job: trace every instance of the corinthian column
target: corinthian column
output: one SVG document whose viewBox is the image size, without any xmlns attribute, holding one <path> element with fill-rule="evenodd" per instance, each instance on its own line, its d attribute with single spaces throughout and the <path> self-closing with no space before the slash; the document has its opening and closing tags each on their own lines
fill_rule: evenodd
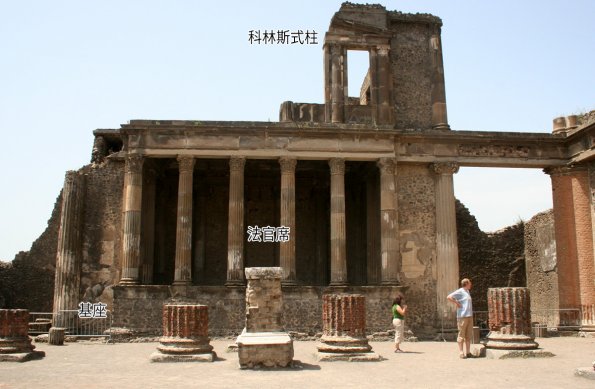
<svg viewBox="0 0 595 389">
<path fill-rule="evenodd" d="M 77 309 L 79 299 L 81 260 L 81 229 L 83 217 L 85 176 L 74 171 L 68 171 L 66 175 L 62 195 L 62 202 L 56 262 L 53 311 L 55 320 L 54 325 L 60 327 L 64 324 L 59 316 L 59 311 Z"/>
<path fill-rule="evenodd" d="M 395 200 L 395 193 L 396 189 L 395 180 L 395 161 L 391 158 L 381 158 L 377 164 L 380 169 L 380 206 L 381 228 L 381 283 L 384 285 L 399 285 L 399 279 L 398 274 L 399 267 L 398 221 Z"/>
<path fill-rule="evenodd" d="M 123 232 L 122 278 L 121 276 L 120 284 L 124 285 L 134 285 L 139 284 L 140 246 L 141 224 L 142 192 L 142 170 L 144 159 L 141 155 L 129 155 L 126 160 L 125 173 Z"/>
<path fill-rule="evenodd" d="M 458 173 L 459 166 L 455 163 L 435 163 L 432 167 L 437 176 L 435 190 L 436 224 L 436 243 L 437 305 L 438 317 L 443 319 L 445 324 L 454 325 L 456 316 L 454 306 L 448 303 L 446 298 L 449 293 L 458 288 L 459 270 L 458 248 L 456 222 L 455 202 L 453 182 L 453 174 Z"/>
<path fill-rule="evenodd" d="M 331 177 L 331 274 L 330 286 L 338 286 L 347 285 L 346 246 L 345 207 L 345 187 L 344 183 L 345 165 L 345 160 L 340 158 L 332 158 L 329 162 Z"/>
<path fill-rule="evenodd" d="M 178 156 L 179 168 L 179 177 L 178 200 L 177 215 L 176 246 L 174 280 L 173 285 L 190 285 L 192 282 L 192 265 L 191 261 L 192 243 L 192 223 L 193 175 L 195 160 L 193 157 L 185 156 Z"/>
<path fill-rule="evenodd" d="M 282 157 L 279 160 L 281 168 L 281 203 L 280 222 L 282 226 L 289 228 L 289 240 L 285 242 L 280 242 L 280 266 L 283 272 L 282 279 L 282 284 L 287 285 L 296 285 L 295 240 L 295 170 L 297 162 L 295 158 Z"/>
<path fill-rule="evenodd" d="M 228 249 L 227 286 L 238 286 L 244 284 L 244 261 L 243 257 L 244 239 L 244 177 L 245 157 L 232 157 L 229 162 L 230 168 L 229 202 L 228 225 Z"/>
</svg>

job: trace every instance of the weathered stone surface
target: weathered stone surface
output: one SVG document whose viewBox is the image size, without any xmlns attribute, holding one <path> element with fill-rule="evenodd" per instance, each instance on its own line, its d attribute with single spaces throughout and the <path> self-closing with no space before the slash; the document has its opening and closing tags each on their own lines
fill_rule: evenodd
<svg viewBox="0 0 595 389">
<path fill-rule="evenodd" d="M 476 358 L 485 357 L 486 355 L 486 348 L 484 345 L 480 344 L 472 344 L 470 348 L 470 352 L 472 356 Z"/>
<path fill-rule="evenodd" d="M 45 353 L 42 351 L 34 351 L 35 347 L 32 343 L 28 335 L 28 328 L 29 314 L 28 310 L 18 309 L 0 309 L 0 361 L 8 361 L 21 362 L 44 357 Z"/>
<path fill-rule="evenodd" d="M 203 305 L 181 304 L 167 304 L 163 306 L 163 337 L 159 339 L 160 344 L 150 358 L 152 362 L 197 362 L 206 361 L 211 362 L 216 358 L 216 354 L 212 351 L 213 347 L 209 344 L 208 329 L 208 307 Z"/>
</svg>

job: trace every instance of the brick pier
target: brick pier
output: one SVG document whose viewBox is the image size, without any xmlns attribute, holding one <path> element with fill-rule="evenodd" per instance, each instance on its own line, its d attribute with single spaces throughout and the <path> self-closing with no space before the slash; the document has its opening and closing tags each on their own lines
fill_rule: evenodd
<svg viewBox="0 0 595 389">
<path fill-rule="evenodd" d="M 41 351 L 34 351 L 35 346 L 31 344 L 31 340 L 28 335 L 29 311 L 24 309 L 0 309 L 0 362 L 7 361 L 18 362 L 22 362 L 34 359 L 38 359 L 45 356 L 45 352 Z"/>
</svg>

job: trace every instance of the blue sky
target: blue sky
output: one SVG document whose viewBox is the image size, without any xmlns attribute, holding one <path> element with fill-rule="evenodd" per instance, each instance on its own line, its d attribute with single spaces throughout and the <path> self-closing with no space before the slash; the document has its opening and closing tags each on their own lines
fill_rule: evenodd
<svg viewBox="0 0 595 389">
<path fill-rule="evenodd" d="M 18 250 L 27 250 L 46 225 L 67 169 L 76 169 L 89 162 L 93 138 L 92 129 L 115 128 L 131 119 L 276 120 L 281 101 L 323 102 L 322 45 L 249 45 L 248 30 L 267 29 L 316 30 L 321 39 L 341 1 L 211 1 L 2 1 L 0 7 L 0 129 L 3 141 L 0 164 L 0 260 L 11 260 Z M 595 13 L 595 1 L 428 1 L 382 1 L 387 9 L 409 12 L 428 12 L 441 17 L 444 23 L 442 31 L 449 123 L 454 130 L 550 132 L 553 117 L 595 109 L 595 29 L 591 19 Z M 455 178 L 455 192 L 477 218 L 483 230 L 495 230 L 551 207 L 550 178 L 539 170 L 462 168 Z M 355 56 L 349 63 L 349 70 L 363 75 L 366 67 Z"/>
</svg>

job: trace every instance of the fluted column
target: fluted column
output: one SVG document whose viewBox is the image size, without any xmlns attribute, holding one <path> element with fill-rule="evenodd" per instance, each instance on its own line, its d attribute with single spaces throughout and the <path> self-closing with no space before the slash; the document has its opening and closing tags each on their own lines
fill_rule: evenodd
<svg viewBox="0 0 595 389">
<path fill-rule="evenodd" d="M 289 240 L 285 242 L 280 242 L 280 266 L 283 272 L 282 284 L 287 285 L 296 285 L 296 262 L 295 255 L 296 251 L 295 240 L 296 235 L 295 226 L 295 170 L 297 162 L 295 158 L 282 157 L 279 160 L 281 168 L 281 203 L 280 222 L 282 226 L 289 228 Z"/>
<path fill-rule="evenodd" d="M 122 278 L 121 276 L 120 284 L 124 285 L 134 285 L 139 283 L 140 249 L 141 221 L 142 195 L 142 171 L 144 159 L 141 155 L 129 155 L 126 160 L 125 173 L 123 232 Z"/>
<path fill-rule="evenodd" d="M 442 319 L 444 324 L 455 325 L 456 312 L 453 304 L 449 304 L 446 298 L 449 293 L 458 288 L 459 276 L 459 264 L 454 191 L 453 182 L 453 174 L 458 173 L 459 166 L 455 163 L 436 163 L 431 166 L 436 174 L 435 200 L 436 214 L 436 243 L 437 305 L 438 317 Z"/>
<path fill-rule="evenodd" d="M 330 286 L 336 286 L 347 285 L 346 243 L 345 208 L 345 187 L 344 183 L 345 165 L 345 160 L 340 158 L 334 158 L 329 161 L 331 180 L 331 260 L 331 279 Z"/>
<path fill-rule="evenodd" d="M 192 230 L 193 182 L 193 175 L 195 160 L 192 156 L 178 156 L 179 168 L 179 180 L 178 197 L 177 218 L 176 241 L 175 266 L 174 275 L 174 285 L 190 285 L 192 282 L 192 265 L 191 261 L 192 245 Z"/>
<path fill-rule="evenodd" d="M 384 285 L 399 285 L 399 255 L 398 232 L 398 224 L 396 207 L 395 202 L 395 194 L 396 188 L 394 172 L 395 172 L 395 162 L 393 158 L 381 158 L 377 163 L 380 170 L 380 207 L 381 261 L 381 283 Z"/>
<path fill-rule="evenodd" d="M 54 325 L 59 327 L 63 326 L 62 319 L 59 314 L 60 311 L 77 309 L 80 297 L 80 276 L 82 259 L 81 246 L 81 234 L 84 208 L 85 176 L 75 171 L 70 171 L 66 173 L 62 194 L 62 201 L 57 251 L 53 309 L 54 315 Z"/>
<path fill-rule="evenodd" d="M 337 45 L 333 45 L 330 50 L 331 52 L 331 105 L 331 123 L 344 123 L 345 98 L 345 68 L 345 55 L 343 47 Z"/>
<path fill-rule="evenodd" d="M 226 285 L 231 286 L 244 285 L 244 260 L 243 256 L 244 242 L 244 177 L 245 157 L 232 157 L 229 162 L 230 168 L 229 202 L 228 225 L 228 256 L 227 279 Z"/>
<path fill-rule="evenodd" d="M 143 186 L 142 209 L 143 214 L 141 236 L 141 280 L 142 284 L 148 285 L 153 283 L 154 263 L 155 211 L 156 171 L 152 168 L 146 169 Z"/>
</svg>

